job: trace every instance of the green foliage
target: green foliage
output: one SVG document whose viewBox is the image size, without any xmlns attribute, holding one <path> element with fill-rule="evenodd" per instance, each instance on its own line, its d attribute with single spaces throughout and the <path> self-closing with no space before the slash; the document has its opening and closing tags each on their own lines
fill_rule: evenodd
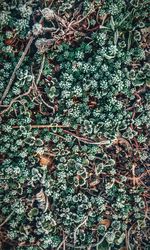
<svg viewBox="0 0 150 250">
<path fill-rule="evenodd" d="M 67 250 L 76 249 L 106 249 L 121 250 L 128 243 L 130 249 L 148 249 L 147 224 L 148 226 L 147 197 L 149 154 L 149 144 L 148 133 L 150 126 L 150 97 L 149 90 L 150 66 L 148 62 L 148 1 L 120 0 L 94 1 L 86 0 L 51 1 L 50 8 L 47 1 L 1 0 L 0 5 L 0 81 L 1 137 L 0 153 L 1 151 L 0 203 L 1 215 L 0 219 L 2 238 L 2 249 L 30 250 L 49 249 L 62 249 L 64 243 Z M 27 45 L 33 35 L 33 40 L 26 54 Z M 12 83 L 5 97 L 3 97 L 9 83 Z M 23 58 L 19 66 L 20 58 Z"/>
</svg>

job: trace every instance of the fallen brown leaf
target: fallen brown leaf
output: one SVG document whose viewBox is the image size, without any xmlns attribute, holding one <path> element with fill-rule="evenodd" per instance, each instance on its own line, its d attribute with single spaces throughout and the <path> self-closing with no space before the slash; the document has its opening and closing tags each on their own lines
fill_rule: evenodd
<svg viewBox="0 0 150 250">
<path fill-rule="evenodd" d="M 106 226 L 107 229 L 109 227 L 111 223 L 109 219 L 104 219 L 100 221 L 100 224 Z"/>
</svg>

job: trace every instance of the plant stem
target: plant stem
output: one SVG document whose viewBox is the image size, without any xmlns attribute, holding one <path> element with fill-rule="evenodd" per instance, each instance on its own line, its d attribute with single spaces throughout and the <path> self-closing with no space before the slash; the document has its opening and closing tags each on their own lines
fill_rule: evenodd
<svg viewBox="0 0 150 250">
<path fill-rule="evenodd" d="M 48 128 L 66 128 L 70 126 L 60 125 L 30 125 L 32 129 L 33 128 L 37 128 L 41 129 Z M 11 127 L 16 129 L 21 127 L 19 126 L 15 125 L 17 126 L 13 126 Z"/>
<path fill-rule="evenodd" d="M 3 94 L 1 99 L 0 104 L 1 105 L 3 101 L 6 97 L 10 89 L 15 78 L 16 72 L 20 67 L 23 62 L 26 55 L 34 39 L 34 38 L 35 37 L 31 36 L 22 55 L 19 60 L 14 70 L 12 75 L 6 88 Z"/>
</svg>

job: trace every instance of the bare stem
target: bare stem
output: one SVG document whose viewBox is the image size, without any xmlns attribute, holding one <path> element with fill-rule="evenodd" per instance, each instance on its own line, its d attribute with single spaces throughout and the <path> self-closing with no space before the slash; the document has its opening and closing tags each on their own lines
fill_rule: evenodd
<svg viewBox="0 0 150 250">
<path fill-rule="evenodd" d="M 26 55 L 34 39 L 34 38 L 35 37 L 31 36 L 22 55 L 19 60 L 14 70 L 12 75 L 6 88 L 3 94 L 1 99 L 0 104 L 1 105 L 3 101 L 6 97 L 8 93 L 15 78 L 16 72 L 20 67 L 23 62 Z"/>
<path fill-rule="evenodd" d="M 71 247 L 74 249 L 88 249 L 86 248 L 90 246 L 89 245 L 85 245 L 75 246 L 72 244 L 67 243 L 66 246 Z M 91 249 L 93 247 L 96 247 L 100 245 L 104 240 L 107 234 L 106 232 L 102 239 L 98 242 L 90 245 Z"/>
<path fill-rule="evenodd" d="M 88 218 L 88 216 L 86 216 L 82 223 L 79 224 L 74 231 L 74 246 L 76 242 L 76 235 L 79 228 L 87 222 Z"/>
<path fill-rule="evenodd" d="M 57 125 L 31 125 L 31 128 L 37 128 L 41 129 L 48 128 L 66 128 L 70 126 L 59 125 L 55 124 Z M 16 128 L 16 129 L 21 127 L 19 126 L 15 125 L 17 126 L 12 126 L 12 128 Z"/>
<path fill-rule="evenodd" d="M 59 245 L 57 248 L 57 250 L 59 250 L 64 244 L 68 236 L 67 235 Z"/>
<path fill-rule="evenodd" d="M 65 130 L 63 130 L 64 132 L 76 138 L 80 141 L 84 142 L 85 144 L 98 145 L 105 145 L 110 144 L 110 140 L 101 141 L 99 142 L 95 142 L 89 139 L 82 137 L 78 136 L 75 134 L 69 131 Z"/>
<path fill-rule="evenodd" d="M 42 62 L 40 68 L 38 76 L 36 81 L 36 85 L 38 85 L 39 82 L 42 74 L 45 62 L 46 56 L 45 58 L 45 54 L 43 54 Z"/>
<path fill-rule="evenodd" d="M 0 225 L 1 228 L 3 225 L 7 223 L 7 222 L 10 218 L 14 212 L 13 210 L 9 215 Z"/>
<path fill-rule="evenodd" d="M 37 87 L 39 82 L 41 78 L 41 77 L 44 67 L 46 57 L 44 53 L 43 56 L 41 64 L 38 75 L 36 82 L 34 81 L 36 80 L 33 80 L 33 84 L 35 88 L 35 90 L 40 98 L 44 105 L 53 110 L 54 113 L 54 107 L 53 107 L 45 102 L 44 99 L 43 99 L 41 94 L 39 90 L 38 91 L 38 87 Z M 34 76 L 35 75 L 33 75 L 33 79 L 35 79 Z M 33 72 L 31 73 L 33 74 Z"/>
<path fill-rule="evenodd" d="M 0 111 L 0 115 L 4 114 L 5 113 L 11 108 L 14 103 L 19 102 L 19 99 L 25 96 L 29 95 L 32 89 L 32 85 L 31 85 L 28 91 L 23 94 L 20 95 L 11 100 L 11 101 L 7 108 L 5 109 L 1 112 Z"/>
</svg>

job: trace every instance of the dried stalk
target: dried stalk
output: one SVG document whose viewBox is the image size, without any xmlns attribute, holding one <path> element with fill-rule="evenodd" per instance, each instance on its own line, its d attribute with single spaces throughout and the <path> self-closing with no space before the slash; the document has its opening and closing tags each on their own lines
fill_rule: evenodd
<svg viewBox="0 0 150 250">
<path fill-rule="evenodd" d="M 13 210 L 9 215 L 0 225 L 0 227 L 1 227 L 8 222 L 8 221 L 14 212 Z"/>
<path fill-rule="evenodd" d="M 40 92 L 37 87 L 39 82 L 40 81 L 44 66 L 46 57 L 44 53 L 43 56 L 41 64 L 38 75 L 36 82 L 35 81 L 35 80 L 33 80 L 33 83 L 35 90 L 40 98 L 43 104 L 49 108 L 53 110 L 54 113 L 54 107 L 51 106 L 44 101 Z M 35 79 L 33 73 L 32 71 L 33 79 L 34 79 Z"/>
<path fill-rule="evenodd" d="M 68 244 L 70 243 L 66 244 L 66 246 L 71 247 L 74 249 L 85 249 L 83 250 L 88 249 L 86 248 L 90 246 L 86 245 L 75 246 L 72 244 Z M 102 239 L 98 242 L 90 245 L 91 249 L 93 246 L 93 248 L 99 246 L 104 240 L 107 234 L 106 232 Z"/>
<path fill-rule="evenodd" d="M 137 185 L 136 184 L 135 170 L 135 169 L 137 165 L 134 163 L 132 166 L 132 170 L 133 182 L 133 186 Z"/>
<path fill-rule="evenodd" d="M 131 246 L 130 245 L 130 234 L 132 229 L 135 225 L 137 223 L 134 223 L 129 229 L 127 233 L 126 231 L 126 244 L 127 250 L 132 250 Z"/>
<path fill-rule="evenodd" d="M 6 109 L 4 109 L 1 113 L 0 111 L 0 115 L 4 114 L 5 113 L 11 108 L 14 103 L 19 102 L 21 101 L 17 100 L 25 96 L 29 95 L 33 87 L 32 85 L 31 85 L 28 91 L 23 94 L 22 94 L 18 96 L 13 99 L 12 100 Z"/>
<path fill-rule="evenodd" d="M 30 125 L 32 129 L 33 128 L 43 129 L 46 128 L 66 128 L 70 126 L 60 125 L 56 125 L 58 124 L 54 125 Z M 11 127 L 17 129 L 21 127 L 19 126 L 15 125 L 17 126 L 13 126 Z"/>
<path fill-rule="evenodd" d="M 68 236 L 67 235 L 59 245 L 56 250 L 59 250 L 64 244 Z"/>
<path fill-rule="evenodd" d="M 38 76 L 36 81 L 36 85 L 38 85 L 39 82 L 42 74 L 45 62 L 46 56 L 45 58 L 45 54 L 43 54 L 42 62 L 40 68 Z"/>
<path fill-rule="evenodd" d="M 23 62 L 26 55 L 34 39 L 34 38 L 35 37 L 31 36 L 22 55 L 19 60 L 14 70 L 12 75 L 6 88 L 3 94 L 1 99 L 0 104 L 1 105 L 3 101 L 6 97 L 10 89 L 15 78 L 16 72 L 20 67 Z"/>
<path fill-rule="evenodd" d="M 108 144 L 109 145 L 111 143 L 110 140 L 101 141 L 99 142 L 95 142 L 91 140 L 87 139 L 83 137 L 78 136 L 75 134 L 66 130 L 63 130 L 64 132 L 76 138 L 80 141 L 84 142 L 85 144 L 98 145 L 107 145 Z"/>
<path fill-rule="evenodd" d="M 86 216 L 82 223 L 81 223 L 75 228 L 74 233 L 74 246 L 76 243 L 76 235 L 79 228 L 87 222 L 88 218 L 88 216 Z"/>
</svg>

